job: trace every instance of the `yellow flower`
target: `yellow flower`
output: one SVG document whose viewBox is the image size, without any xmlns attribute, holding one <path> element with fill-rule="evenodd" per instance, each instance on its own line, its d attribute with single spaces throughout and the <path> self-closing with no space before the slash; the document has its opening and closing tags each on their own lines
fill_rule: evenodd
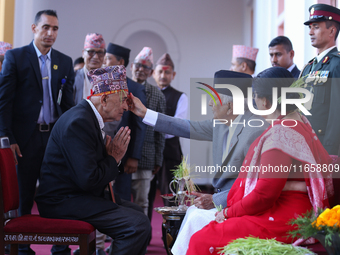
<svg viewBox="0 0 340 255">
<path fill-rule="evenodd" d="M 339 226 L 340 218 L 340 205 L 338 205 L 330 209 L 328 208 L 318 216 L 317 220 L 312 223 L 313 225 L 319 229 L 323 226 L 328 226 L 334 228 L 332 227 L 337 227 Z"/>
<path fill-rule="evenodd" d="M 58 65 L 54 65 L 53 68 L 55 70 L 59 69 L 58 68 Z"/>
</svg>

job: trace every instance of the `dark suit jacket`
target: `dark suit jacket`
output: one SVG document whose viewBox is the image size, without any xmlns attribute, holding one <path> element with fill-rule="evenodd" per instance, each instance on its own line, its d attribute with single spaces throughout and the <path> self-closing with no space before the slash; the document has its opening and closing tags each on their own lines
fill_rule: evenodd
<svg viewBox="0 0 340 255">
<path fill-rule="evenodd" d="M 43 98 L 42 79 L 37 54 L 32 43 L 26 46 L 7 51 L 5 57 L 0 78 L 0 136 L 8 136 L 10 140 L 11 144 L 16 143 L 22 148 L 27 142 L 35 129 L 41 108 Z M 72 85 L 74 81 L 74 75 L 72 59 L 56 50 L 51 49 L 51 85 L 54 105 L 59 116 L 74 105 L 72 95 Z M 58 93 L 61 87 L 61 80 L 67 76 L 63 89 L 62 99 L 60 105 L 57 104 Z"/>
<path fill-rule="evenodd" d="M 128 126 L 131 130 L 131 138 L 127 152 L 122 161 L 122 166 L 124 166 L 126 159 L 129 158 L 141 159 L 142 151 L 146 129 L 146 125 L 142 122 L 142 118 L 135 115 L 130 111 L 126 111 L 123 115 L 120 123 L 118 128 Z M 127 77 L 127 84 L 129 91 L 135 96 L 139 98 L 144 105 L 146 104 L 146 95 L 144 86 L 134 81 Z"/>
<path fill-rule="evenodd" d="M 315 83 L 317 85 L 312 85 L 315 82 L 308 84 L 313 86 L 313 90 L 314 96 L 310 112 L 312 115 L 307 117 L 310 122 L 313 129 L 324 147 L 330 155 L 337 155 L 340 143 L 340 120 L 339 116 L 340 102 L 340 87 L 339 83 L 340 75 L 340 56 L 337 48 L 334 48 L 320 61 L 315 65 L 314 71 L 329 71 L 328 77 L 326 82 Z M 305 67 L 302 73 L 302 77 L 309 74 L 311 71 L 313 59 Z"/>
<path fill-rule="evenodd" d="M 36 199 L 39 211 L 43 217 L 48 217 L 82 219 L 100 212 L 113 209 L 118 206 L 111 201 L 104 198 L 104 189 L 119 173 L 117 163 L 113 157 L 107 154 L 104 142 L 98 121 L 90 105 L 86 100 L 82 100 L 79 104 L 68 111 L 58 120 L 53 128 L 46 150 L 41 170 L 41 174 L 40 183 Z"/>
<path fill-rule="evenodd" d="M 296 64 L 295 66 L 292 70 L 291 73 L 295 79 L 299 79 L 298 78 L 300 74 L 300 70 L 297 68 Z"/>
</svg>

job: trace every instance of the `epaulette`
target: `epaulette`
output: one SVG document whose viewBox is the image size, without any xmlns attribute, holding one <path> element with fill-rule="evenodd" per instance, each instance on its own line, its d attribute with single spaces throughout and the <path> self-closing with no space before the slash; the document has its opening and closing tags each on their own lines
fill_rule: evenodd
<svg viewBox="0 0 340 255">
<path fill-rule="evenodd" d="M 340 51 L 338 51 L 331 54 L 332 55 L 340 58 Z"/>
<path fill-rule="evenodd" d="M 323 65 L 324 64 L 328 62 L 330 58 L 328 57 L 330 56 L 325 56 L 322 60 Z"/>
</svg>

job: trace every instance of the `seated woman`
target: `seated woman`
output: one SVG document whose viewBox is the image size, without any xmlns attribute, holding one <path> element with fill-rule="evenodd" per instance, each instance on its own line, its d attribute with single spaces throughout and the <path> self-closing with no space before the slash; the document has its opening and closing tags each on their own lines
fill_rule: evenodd
<svg viewBox="0 0 340 255">
<path fill-rule="evenodd" d="M 201 230 L 195 233 L 190 240 L 187 255 L 208 254 L 218 254 L 219 248 L 238 238 L 243 238 L 251 235 L 260 238 L 275 238 L 279 241 L 289 243 L 295 241 L 287 235 L 288 230 L 293 230 L 293 226 L 287 224 L 289 220 L 298 216 L 313 208 L 322 207 L 328 207 L 328 196 L 332 191 L 328 190 L 332 183 L 330 178 L 325 178 L 320 172 L 304 171 L 311 164 L 329 164 L 331 159 L 321 144 L 306 118 L 298 113 L 295 105 L 287 105 L 287 116 L 282 116 L 280 110 L 282 106 L 278 103 L 276 111 L 264 118 L 276 120 L 250 147 L 238 177 L 228 194 L 227 207 L 223 211 L 216 213 L 216 220 L 210 223 Z M 278 98 L 280 97 L 281 87 L 289 87 L 293 81 L 290 72 L 283 68 L 274 67 L 261 72 L 253 82 L 255 99 L 256 104 L 259 110 L 267 110 L 272 108 L 272 88 L 278 88 Z M 296 98 L 297 94 L 288 94 L 287 97 Z"/>
</svg>

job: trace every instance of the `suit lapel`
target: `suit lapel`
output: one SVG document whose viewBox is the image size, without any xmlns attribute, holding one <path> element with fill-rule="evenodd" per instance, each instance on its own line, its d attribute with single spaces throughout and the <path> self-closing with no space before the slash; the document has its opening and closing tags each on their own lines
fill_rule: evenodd
<svg viewBox="0 0 340 255">
<path fill-rule="evenodd" d="M 105 150 L 103 151 L 106 151 L 105 145 L 101 130 L 99 124 L 98 120 L 90 104 L 84 99 L 78 104 L 80 104 L 84 107 L 90 112 L 92 117 L 95 124 L 95 127 L 97 131 L 98 138 L 101 142 Z"/>
<path fill-rule="evenodd" d="M 229 135 L 229 126 L 225 125 L 221 125 L 221 131 L 217 133 L 219 134 L 219 139 L 216 139 L 217 143 L 216 147 L 214 146 L 215 147 L 217 151 L 216 152 L 216 163 L 219 162 L 223 161 L 222 160 L 224 148 L 223 147 L 224 138 L 228 135 Z"/>
<path fill-rule="evenodd" d="M 28 48 L 27 54 L 28 52 L 28 56 L 29 54 L 28 58 L 33 68 L 38 84 L 40 89 L 42 90 L 42 78 L 40 69 L 39 62 L 35 49 L 33 45 L 33 41 L 32 41 Z"/>
<path fill-rule="evenodd" d="M 242 124 L 237 124 L 237 126 L 232 137 L 230 141 L 228 153 L 226 158 L 224 162 L 223 163 L 226 161 L 228 162 L 230 159 L 230 155 L 231 157 L 232 153 L 230 153 L 234 148 L 238 142 L 239 140 L 239 136 L 241 133 L 244 127 L 244 125 Z M 247 125 L 246 120 L 250 117 L 251 113 L 250 111 L 247 111 L 241 118 L 239 122 L 240 123 L 245 122 Z"/>
<path fill-rule="evenodd" d="M 56 103 L 58 92 L 58 88 L 59 88 L 58 84 L 59 70 L 59 60 L 58 56 L 54 50 L 52 48 L 51 51 L 51 86 L 54 103 Z"/>
</svg>

